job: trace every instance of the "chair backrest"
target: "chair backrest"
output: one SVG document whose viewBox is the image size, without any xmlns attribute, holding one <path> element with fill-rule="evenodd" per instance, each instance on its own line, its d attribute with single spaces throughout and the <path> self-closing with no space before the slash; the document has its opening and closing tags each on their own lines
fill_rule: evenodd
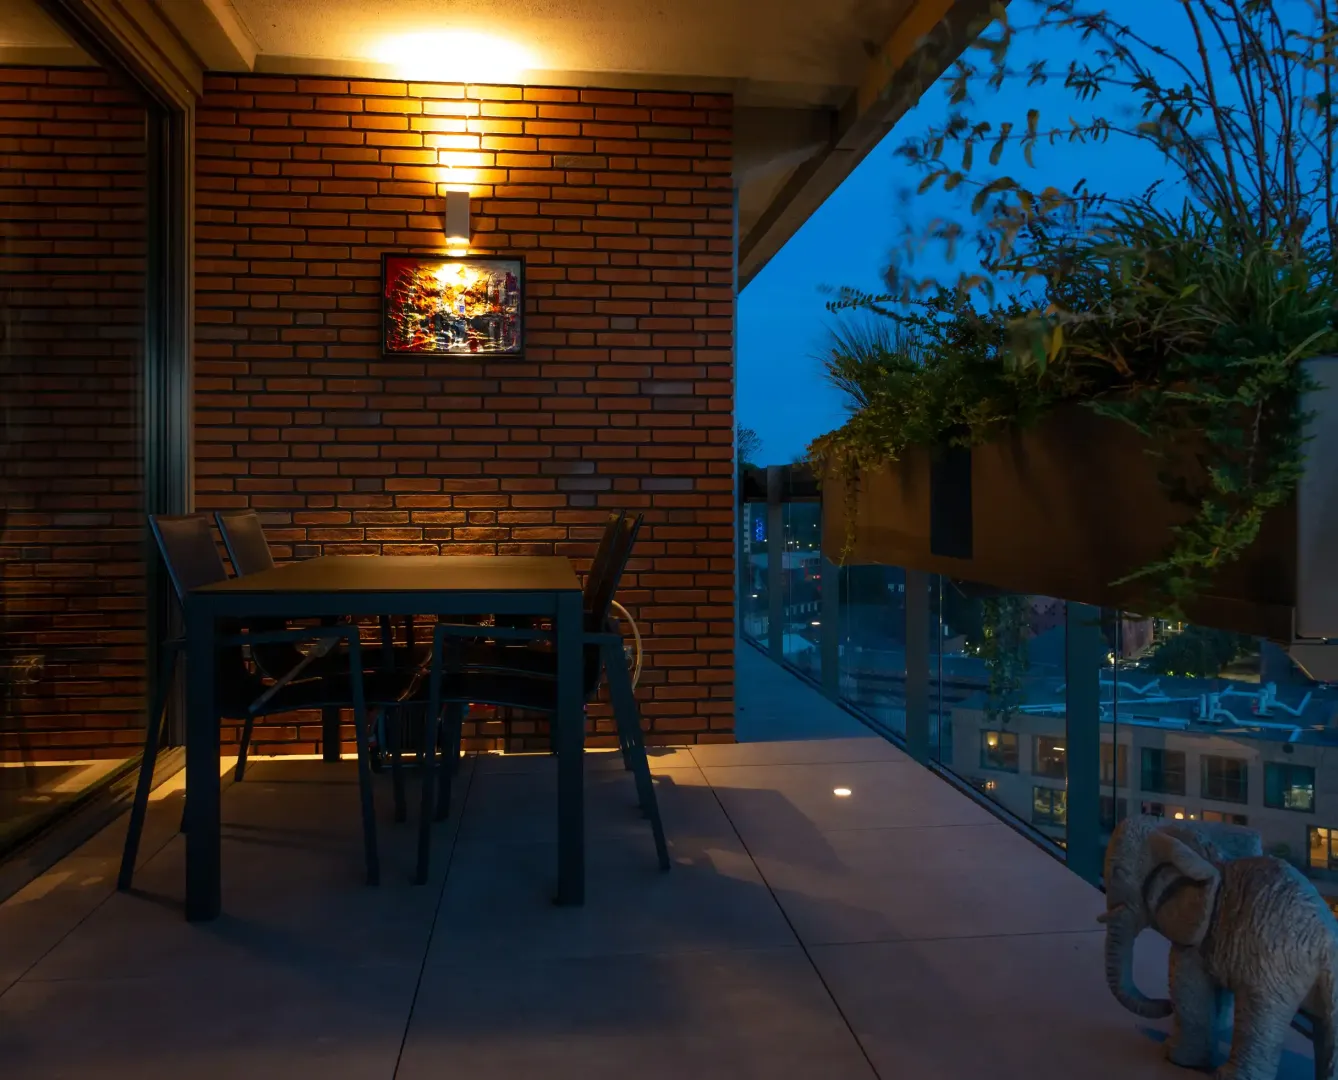
<svg viewBox="0 0 1338 1080">
<path fill-rule="evenodd" d="M 630 515 L 624 513 L 618 516 L 616 524 L 612 520 L 607 531 L 611 533 L 604 571 L 593 589 L 586 588 L 587 603 L 585 612 L 588 632 L 602 632 L 606 630 L 612 605 L 644 519 L 642 514 Z M 601 655 L 598 647 L 587 647 L 584 657 L 584 680 L 587 699 L 597 689 L 601 668 Z"/>
<path fill-rule="evenodd" d="M 179 601 L 184 602 L 186 595 L 196 588 L 227 580 L 228 574 L 215 542 L 208 517 L 201 515 L 187 515 L 179 516 L 151 515 L 149 519 L 151 530 Z"/>
<path fill-rule="evenodd" d="M 607 587 L 607 579 L 610 572 L 610 562 L 626 517 L 626 511 L 615 511 L 609 515 L 598 546 L 585 580 L 583 591 L 583 608 L 589 614 L 599 602 L 599 596 Z"/>
<path fill-rule="evenodd" d="M 239 577 L 275 568 L 275 563 L 258 514 L 252 509 L 217 513 L 215 517 L 235 572 Z M 262 673 L 276 680 L 302 661 L 302 653 L 292 642 L 274 642 L 251 646 L 251 655 Z M 254 633 L 287 628 L 287 621 L 280 618 L 250 620 L 249 625 Z"/>
<path fill-rule="evenodd" d="M 149 515 L 150 528 L 178 599 L 183 604 L 188 593 L 203 586 L 227 580 L 228 574 L 214 538 L 209 518 L 203 515 L 168 516 L 164 515 Z M 218 650 L 216 657 L 216 679 L 234 682 L 248 679 L 242 649 L 238 646 Z M 225 634 L 234 628 L 222 627 Z"/>
<path fill-rule="evenodd" d="M 240 576 L 272 569 L 275 565 L 259 516 L 253 509 L 239 511 L 217 512 L 215 517 L 235 572 Z"/>
</svg>

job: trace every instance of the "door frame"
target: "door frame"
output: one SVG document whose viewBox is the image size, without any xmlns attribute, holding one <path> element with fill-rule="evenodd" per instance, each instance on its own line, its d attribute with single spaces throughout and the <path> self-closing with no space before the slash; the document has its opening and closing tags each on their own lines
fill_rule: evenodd
<svg viewBox="0 0 1338 1080">
<path fill-rule="evenodd" d="M 202 90 L 203 71 L 194 57 L 188 55 L 166 25 L 135 21 L 116 0 L 37 0 L 41 7 L 88 55 L 138 93 L 146 112 L 144 336 L 142 389 L 144 509 L 146 514 L 183 514 L 193 510 L 194 135 L 196 102 Z M 145 706 L 157 696 L 158 656 L 163 645 L 175 632 L 179 620 L 168 577 L 145 527 L 146 611 Z M 180 686 L 169 700 L 168 742 L 175 745 L 182 741 Z"/>
</svg>

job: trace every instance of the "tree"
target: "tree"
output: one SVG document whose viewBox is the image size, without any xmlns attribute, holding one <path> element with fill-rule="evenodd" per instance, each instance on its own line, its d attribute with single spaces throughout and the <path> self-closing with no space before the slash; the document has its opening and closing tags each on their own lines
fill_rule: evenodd
<svg viewBox="0 0 1338 1080">
<path fill-rule="evenodd" d="M 1179 633 L 1167 638 L 1158 645 L 1148 661 L 1148 669 L 1157 674 L 1197 678 L 1215 678 L 1228 665 L 1254 645 L 1252 639 L 1232 632 L 1190 625 Z"/>
<path fill-rule="evenodd" d="M 762 446 L 762 440 L 753 428 L 739 426 L 737 430 L 737 459 L 739 465 L 757 465 L 756 459 L 760 454 Z"/>
</svg>

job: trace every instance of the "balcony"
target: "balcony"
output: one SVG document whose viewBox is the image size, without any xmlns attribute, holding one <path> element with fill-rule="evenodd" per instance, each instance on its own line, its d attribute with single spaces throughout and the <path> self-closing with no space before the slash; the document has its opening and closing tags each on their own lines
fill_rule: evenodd
<svg viewBox="0 0 1338 1080">
<path fill-rule="evenodd" d="M 9 1076 L 619 1076 L 1169 1078 L 1162 1026 L 1132 1021 L 1103 985 L 1101 851 L 1124 815 L 1242 821 L 1338 898 L 1338 814 L 1330 804 L 1338 698 L 1269 644 L 892 566 L 836 567 L 813 485 L 792 469 L 735 472 L 736 295 L 901 116 L 906 77 L 950 64 L 989 5 L 982 0 L 857 4 L 813 34 L 811 4 L 728 0 L 672 15 L 640 8 L 610 37 L 598 3 L 498 15 L 512 39 L 383 40 L 409 0 L 327 0 L 340 17 L 270 20 L 271 0 L 125 4 L 96 0 L 9 0 L 0 12 L 0 118 L 5 125 L 0 242 L 0 488 L 0 1061 Z M 436 831 L 432 878 L 410 885 L 415 828 L 390 821 L 387 783 L 378 791 L 385 880 L 363 885 L 350 722 L 337 708 L 279 715 L 257 725 L 253 772 L 224 791 L 224 917 L 206 924 L 183 921 L 182 702 L 168 695 L 168 740 L 133 893 L 113 889 L 127 801 L 176 608 L 145 531 L 147 515 L 253 508 L 281 564 L 327 555 L 559 556 L 586 570 L 611 507 L 644 513 L 645 527 L 620 591 L 646 645 L 638 698 L 675 866 L 658 874 L 604 710 L 589 714 L 587 904 L 552 906 L 555 776 L 543 720 L 475 708 L 451 824 Z M 505 290 L 473 293 L 490 310 L 461 320 L 445 302 L 406 336 L 387 335 L 387 264 L 427 254 L 508 262 Z M 1146 935 L 1137 958 L 1139 986 L 1164 993 L 1165 945 Z M 1313 1053 L 1300 1018 L 1283 1066 L 1286 1080 L 1312 1073 Z M 529 66 L 503 72 L 495 62 L 534 47 Z"/>
<path fill-rule="evenodd" d="M 616 754 L 590 757 L 590 899 L 581 910 L 550 905 L 552 760 L 543 754 L 468 758 L 451 827 L 439 830 L 430 885 L 409 885 L 413 827 L 385 825 L 385 882 L 371 890 L 360 881 L 355 779 L 349 763 L 267 758 L 224 793 L 226 916 L 212 924 L 188 924 L 179 917 L 183 844 L 176 832 L 181 792 L 171 781 L 156 794 L 135 894 L 112 891 L 122 825 L 114 825 L 0 907 L 0 1047 L 8 1077 L 220 1075 L 463 1076 L 846 1077 L 1162 1078 L 1184 1076 L 1160 1056 L 1165 1025 L 1137 1021 L 1118 1006 L 1103 984 L 1101 894 L 1008 825 L 830 702 L 747 646 L 738 652 L 742 735 L 781 731 L 786 739 L 660 750 L 653 763 L 674 859 L 672 872 L 661 876 Z M 1149 993 L 1164 987 L 1164 948 L 1148 934 L 1140 944 L 1139 981 Z M 1312 1076 L 1310 1043 L 1292 1033 L 1283 1078 Z"/>
</svg>

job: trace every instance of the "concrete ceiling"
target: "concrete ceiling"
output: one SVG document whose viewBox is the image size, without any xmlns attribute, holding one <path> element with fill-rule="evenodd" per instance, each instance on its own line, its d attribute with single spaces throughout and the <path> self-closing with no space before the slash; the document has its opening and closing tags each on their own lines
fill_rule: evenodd
<svg viewBox="0 0 1338 1080">
<path fill-rule="evenodd" d="M 33 64 L 57 66 L 83 66 L 93 63 L 65 32 L 40 8 L 35 0 L 0 0 L 0 64 Z"/>
<path fill-rule="evenodd" d="M 716 0 L 0 0 L 0 63 L 87 63 L 87 59 L 41 9 L 41 3 L 77 10 L 83 22 L 135 37 L 140 55 L 156 50 L 163 64 L 198 93 L 205 71 L 319 74 L 445 82 L 462 81 L 699 90 L 732 94 L 736 103 L 734 161 L 739 220 L 739 282 L 743 287 L 895 124 L 929 81 L 957 57 L 990 8 L 989 0 Z"/>
<path fill-rule="evenodd" d="M 542 81 L 544 73 L 590 73 L 728 82 L 744 104 L 838 105 L 861 78 L 869 60 L 914 5 L 914 0 L 789 0 L 537 0 L 381 0 L 231 0 L 257 44 L 264 66 L 295 60 L 379 61 L 404 37 L 454 32 L 481 35 L 516 46 L 525 62 L 527 81 Z M 453 57 L 444 54 L 439 61 L 440 77 L 448 79 Z"/>
</svg>

